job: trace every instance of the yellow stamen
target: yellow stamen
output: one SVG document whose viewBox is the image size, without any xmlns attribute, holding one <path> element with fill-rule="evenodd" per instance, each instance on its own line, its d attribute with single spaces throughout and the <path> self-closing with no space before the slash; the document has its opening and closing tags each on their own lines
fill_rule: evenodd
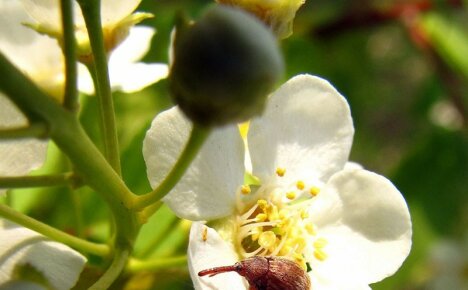
<svg viewBox="0 0 468 290">
<path fill-rule="evenodd" d="M 265 200 L 261 199 L 257 201 L 257 204 L 260 209 L 265 210 L 268 204 L 269 203 Z"/>
<path fill-rule="evenodd" d="M 266 219 L 267 221 L 267 215 L 264 213 L 259 213 L 261 214 L 257 214 L 256 219 L 256 221 L 261 222 L 265 221 Z"/>
<path fill-rule="evenodd" d="M 242 185 L 241 188 L 241 193 L 245 195 L 250 193 L 251 191 L 251 189 L 249 185 Z"/>
<path fill-rule="evenodd" d="M 308 218 L 309 217 L 309 213 L 304 209 L 301 209 L 300 214 L 301 218 L 304 219 Z"/>
<path fill-rule="evenodd" d="M 276 170 L 276 174 L 280 177 L 283 177 L 286 171 L 286 170 L 287 169 L 283 168 L 278 167 Z"/>
<path fill-rule="evenodd" d="M 258 239 L 258 244 L 262 247 L 271 251 L 272 250 L 273 250 L 276 244 L 277 239 L 275 234 L 271 231 L 268 231 L 261 233 Z"/>
<path fill-rule="evenodd" d="M 328 241 L 326 239 L 321 237 L 321 238 L 316 239 L 313 244 L 313 245 L 316 249 L 320 249 L 325 247 L 328 243 Z"/>
<path fill-rule="evenodd" d="M 305 183 L 303 181 L 299 180 L 300 181 L 297 181 L 296 185 L 297 189 L 302 190 L 305 188 Z"/>
<path fill-rule="evenodd" d="M 297 194 L 293 191 L 288 192 L 286 193 L 286 197 L 290 200 L 291 200 L 295 199 L 296 195 Z"/>
<path fill-rule="evenodd" d="M 307 223 L 305 226 L 306 231 L 311 235 L 315 235 L 316 233 L 314 225 L 311 223 Z"/>
<path fill-rule="evenodd" d="M 321 261 L 324 261 L 327 257 L 326 253 L 323 250 L 319 249 L 315 249 L 313 253 L 315 257 L 316 258 Z"/>
<path fill-rule="evenodd" d="M 313 196 L 315 196 L 319 194 L 320 190 L 321 189 L 315 186 L 312 186 L 310 189 L 309 193 Z"/>
</svg>

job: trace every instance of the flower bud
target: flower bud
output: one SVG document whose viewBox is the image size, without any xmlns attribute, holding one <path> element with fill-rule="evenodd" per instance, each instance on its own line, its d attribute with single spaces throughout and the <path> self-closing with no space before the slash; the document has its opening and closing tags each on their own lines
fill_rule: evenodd
<svg viewBox="0 0 468 290">
<path fill-rule="evenodd" d="M 169 78 L 171 94 L 184 113 L 195 122 L 204 126 L 221 125 L 232 122 L 240 122 L 262 113 L 268 95 L 273 89 L 275 84 L 280 78 L 284 69 L 283 61 L 275 38 L 266 26 L 248 14 L 240 10 L 221 5 L 209 9 L 198 22 L 187 27 L 177 27 L 173 50 L 173 61 Z"/>
</svg>

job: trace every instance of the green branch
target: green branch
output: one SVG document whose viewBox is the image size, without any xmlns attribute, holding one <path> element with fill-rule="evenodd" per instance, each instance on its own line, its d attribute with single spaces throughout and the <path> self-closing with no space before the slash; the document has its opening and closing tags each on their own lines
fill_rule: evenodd
<svg viewBox="0 0 468 290">
<path fill-rule="evenodd" d="M 92 62 L 91 75 L 96 78 L 95 83 L 96 94 L 98 99 L 100 115 L 101 131 L 103 135 L 104 145 L 104 153 L 106 158 L 117 173 L 121 176 L 121 168 L 115 114 L 108 68 L 107 57 L 103 36 L 100 13 L 100 5 L 101 1 L 97 0 L 77 0 L 81 8 L 88 32 L 88 35 L 93 54 Z"/>
<path fill-rule="evenodd" d="M 0 129 L 0 139 L 14 139 L 29 138 L 33 137 L 38 138 L 46 138 L 48 134 L 49 129 L 46 123 L 35 122 L 25 127 L 14 128 Z"/>
<path fill-rule="evenodd" d="M 183 255 L 183 256 L 170 257 L 153 259 L 154 260 L 148 260 L 130 259 L 128 264 L 125 271 L 132 273 L 143 271 L 152 271 L 169 268 L 178 267 L 185 267 L 187 262 L 187 256 Z"/>
<path fill-rule="evenodd" d="M 61 18 L 63 30 L 63 42 L 62 46 L 65 62 L 65 71 L 66 79 L 65 84 L 64 107 L 73 112 L 77 111 L 79 107 L 77 81 L 78 76 L 77 69 L 76 43 L 75 38 L 73 12 L 73 5 L 72 0 L 60 0 L 61 8 Z"/>
<path fill-rule="evenodd" d="M 89 290 L 96 290 L 109 289 L 113 282 L 115 281 L 122 271 L 127 263 L 129 255 L 129 250 L 118 250 L 118 248 L 114 254 L 114 258 L 110 266 L 106 271 L 103 276 L 100 277 L 98 281 L 89 288 Z"/>
<path fill-rule="evenodd" d="M 80 251 L 93 254 L 100 256 L 106 256 L 110 253 L 108 245 L 94 243 L 81 239 L 61 231 L 14 210 L 7 206 L 0 203 L 0 216 L 1 216 L 18 224 L 28 228 L 41 234 L 48 237 L 53 240 L 63 243 Z"/>
<path fill-rule="evenodd" d="M 151 192 L 137 197 L 135 202 L 132 206 L 133 209 L 138 210 L 142 210 L 146 207 L 162 199 L 165 195 L 169 193 L 180 180 L 187 170 L 211 132 L 211 129 L 194 124 L 188 141 L 184 149 L 176 163 L 164 180 Z"/>
<path fill-rule="evenodd" d="M 44 175 L 24 176 L 0 177 L 0 188 L 19 188 L 40 187 L 61 186 L 65 186 L 69 185 L 74 188 L 79 182 L 79 178 L 74 173 L 70 172 L 66 173 L 51 175 Z"/>
</svg>

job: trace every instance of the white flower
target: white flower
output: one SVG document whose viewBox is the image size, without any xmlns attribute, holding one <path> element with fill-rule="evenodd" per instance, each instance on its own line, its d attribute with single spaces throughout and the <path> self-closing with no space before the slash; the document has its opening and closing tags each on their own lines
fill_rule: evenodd
<svg viewBox="0 0 468 290">
<path fill-rule="evenodd" d="M 128 36 L 112 53 L 109 60 L 109 73 L 112 89 L 128 93 L 136 92 L 168 76 L 168 65 L 159 63 L 149 63 L 137 62 L 150 50 L 151 40 L 156 31 L 153 28 L 144 26 L 136 26 L 131 28 Z M 80 91 L 90 95 L 94 94 L 94 87 L 93 82 L 86 68 L 80 64 L 80 72 L 79 85 Z"/>
<path fill-rule="evenodd" d="M 72 288 L 76 283 L 83 268 L 86 261 L 86 258 L 77 252 L 62 244 L 48 240 L 37 233 L 23 227 L 20 227 L 6 220 L 0 219 L 0 235 L 2 238 L 0 245 L 0 259 L 1 263 L 0 272 L 0 288 L 6 287 L 7 283 L 11 283 L 14 279 L 22 278 L 14 276 L 19 274 L 22 267 L 31 267 L 41 274 L 47 284 L 43 289 L 54 289 L 59 290 Z"/>
<path fill-rule="evenodd" d="M 289 37 L 292 33 L 293 21 L 297 11 L 305 2 L 305 0 L 216 0 L 216 2 L 228 5 L 237 6 L 255 15 L 267 25 L 271 27 L 272 31 L 281 39 Z"/>
<path fill-rule="evenodd" d="M 150 13 L 133 13 L 142 0 L 101 0 L 101 21 L 106 49 L 110 52 L 121 43 L 127 36 L 130 28 L 144 19 L 152 17 Z M 21 0 L 26 10 L 35 22 L 28 25 L 40 32 L 56 38 L 60 40 L 62 36 L 60 4 L 59 0 Z M 79 6 L 74 0 L 74 22 L 75 34 L 80 52 L 84 56 L 90 52 L 88 35 L 84 18 Z"/>
<path fill-rule="evenodd" d="M 271 96 L 263 116 L 251 121 L 247 139 L 253 175 L 260 178 L 261 184 L 247 186 L 244 182 L 244 148 L 236 126 L 226 127 L 212 133 L 198 156 L 182 179 L 164 200 L 180 217 L 197 221 L 192 225 L 188 252 L 189 268 L 196 289 L 247 289 L 245 282 L 237 273 L 220 274 L 214 277 L 198 277 L 197 272 L 207 268 L 231 264 L 252 255 L 272 255 L 289 257 L 304 267 L 307 263 L 312 269 L 309 273 L 314 290 L 325 289 L 369 289 L 369 285 L 393 274 L 407 257 L 411 246 L 411 221 L 405 199 L 386 177 L 353 166 L 345 168 L 350 150 L 354 130 L 347 101 L 327 82 L 317 77 L 302 75 L 290 80 Z M 143 149 L 149 180 L 154 187 L 162 180 L 176 160 L 187 139 L 191 125 L 176 107 L 158 115 L 147 134 Z"/>
</svg>

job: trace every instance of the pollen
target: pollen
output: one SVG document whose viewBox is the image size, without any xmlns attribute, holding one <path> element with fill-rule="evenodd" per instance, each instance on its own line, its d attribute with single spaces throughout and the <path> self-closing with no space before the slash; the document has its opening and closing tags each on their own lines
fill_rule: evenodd
<svg viewBox="0 0 468 290">
<path fill-rule="evenodd" d="M 297 189 L 302 190 L 305 188 L 305 183 L 303 181 L 299 180 L 300 181 L 297 181 L 296 185 Z"/>
<path fill-rule="evenodd" d="M 314 241 L 313 245 L 316 249 L 320 249 L 325 247 L 328 243 L 328 242 L 325 238 L 321 237 Z"/>
<path fill-rule="evenodd" d="M 279 177 L 283 177 L 285 175 L 286 171 L 286 169 L 284 168 L 279 167 L 276 169 L 276 173 Z"/>
<path fill-rule="evenodd" d="M 265 210 L 267 208 L 268 202 L 265 200 L 261 199 L 257 201 L 257 204 L 260 209 Z"/>
<path fill-rule="evenodd" d="M 267 214 L 263 213 L 259 213 L 261 214 L 257 214 L 256 219 L 256 221 L 261 222 L 265 221 L 268 217 Z"/>
<path fill-rule="evenodd" d="M 293 191 L 288 192 L 286 193 L 286 197 L 290 200 L 292 200 L 296 198 L 296 193 Z"/>
<path fill-rule="evenodd" d="M 313 196 L 315 196 L 319 194 L 320 190 L 321 189 L 315 186 L 312 186 L 309 191 L 309 193 Z"/>
<path fill-rule="evenodd" d="M 258 244 L 262 247 L 269 250 L 275 249 L 274 248 L 276 244 L 277 238 L 274 232 L 270 231 L 266 231 L 266 232 L 261 233 L 258 239 Z"/>
<path fill-rule="evenodd" d="M 251 191 L 251 189 L 249 185 L 242 185 L 241 188 L 241 193 L 245 195 L 250 193 Z"/>
<path fill-rule="evenodd" d="M 315 249 L 313 253 L 314 257 L 320 261 L 323 261 L 328 257 L 326 253 L 321 249 Z"/>
</svg>

